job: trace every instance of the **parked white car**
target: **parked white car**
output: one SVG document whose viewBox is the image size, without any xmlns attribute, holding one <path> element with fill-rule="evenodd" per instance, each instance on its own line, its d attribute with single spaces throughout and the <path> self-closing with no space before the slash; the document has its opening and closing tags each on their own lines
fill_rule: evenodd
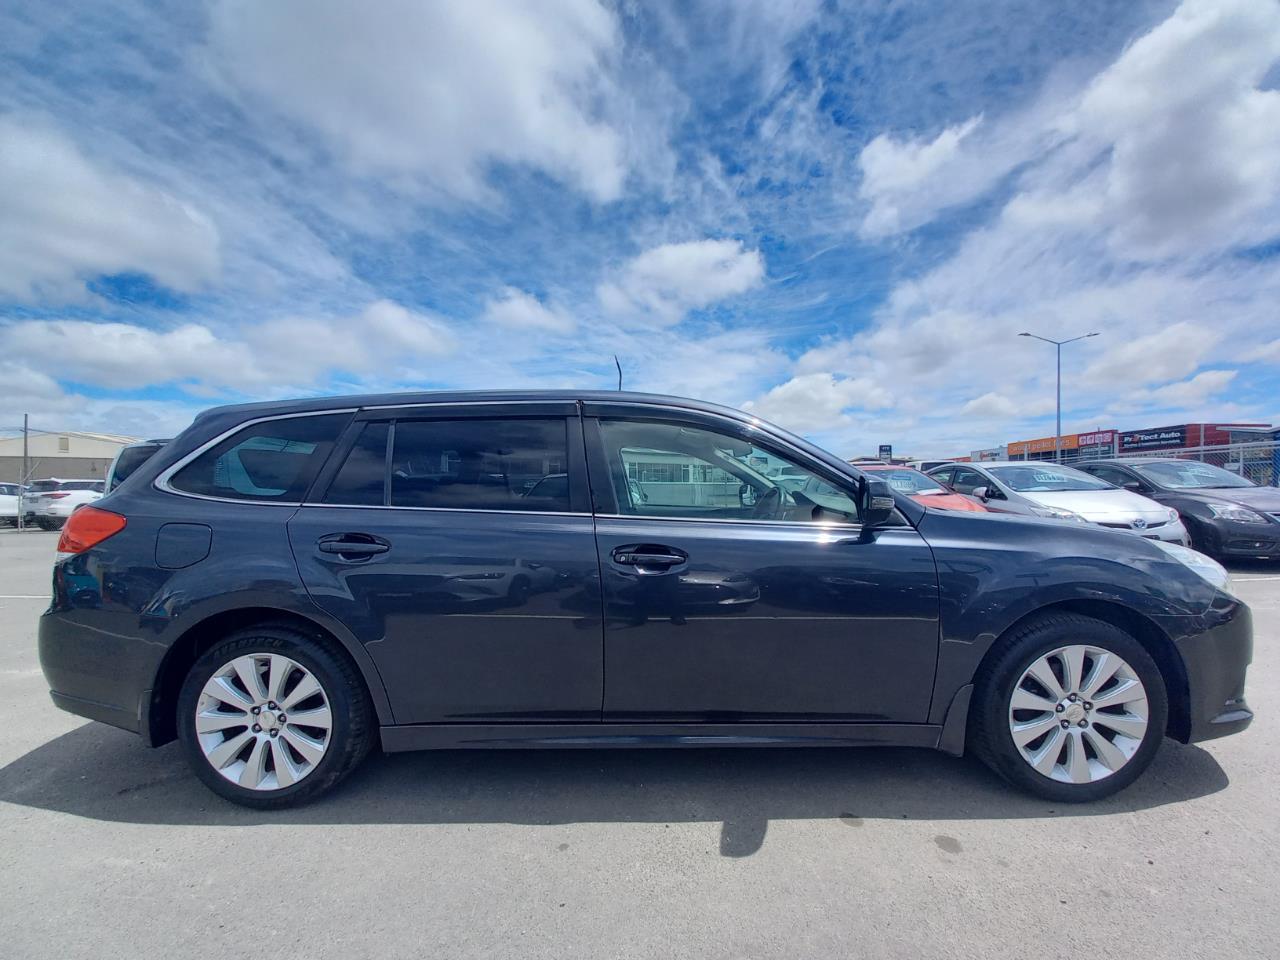
<svg viewBox="0 0 1280 960">
<path fill-rule="evenodd" d="M 1188 546 L 1189 538 L 1177 512 L 1150 499 L 1066 466 L 1036 460 L 950 464 L 930 471 L 929 475 L 957 493 L 982 503 L 988 511 L 1027 515 L 1089 523 L 1129 532 L 1148 538 Z"/>
<path fill-rule="evenodd" d="M 26 509 L 40 527 L 47 530 L 59 529 L 76 508 L 99 499 L 104 495 L 105 485 L 103 480 L 90 480 L 50 478 L 33 482 L 26 497 Z"/>
<path fill-rule="evenodd" d="M 20 506 L 20 488 L 18 484 L 10 483 L 0 483 L 0 524 L 7 525 L 17 525 Z"/>
</svg>

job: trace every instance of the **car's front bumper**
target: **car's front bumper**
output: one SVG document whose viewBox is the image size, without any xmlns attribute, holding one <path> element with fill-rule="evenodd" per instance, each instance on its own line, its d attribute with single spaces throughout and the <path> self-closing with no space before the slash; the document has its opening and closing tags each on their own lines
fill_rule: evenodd
<svg viewBox="0 0 1280 960">
<path fill-rule="evenodd" d="M 1245 700 L 1245 681 L 1253 650 L 1251 613 L 1247 605 L 1235 598 L 1221 593 L 1205 617 L 1207 629 L 1195 635 L 1181 638 L 1176 644 L 1187 674 L 1189 697 L 1185 741 L 1190 743 L 1214 739 L 1244 730 L 1253 721 L 1253 713 Z"/>
<path fill-rule="evenodd" d="M 1280 557 L 1280 522 L 1249 523 L 1219 518 L 1204 522 L 1216 543 L 1208 545 L 1220 556 L 1250 557 L 1269 556 Z"/>
</svg>

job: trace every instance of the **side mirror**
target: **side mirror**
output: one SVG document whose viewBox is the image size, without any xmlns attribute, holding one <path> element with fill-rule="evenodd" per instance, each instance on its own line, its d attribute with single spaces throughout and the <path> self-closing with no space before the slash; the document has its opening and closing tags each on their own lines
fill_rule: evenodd
<svg viewBox="0 0 1280 960">
<path fill-rule="evenodd" d="M 980 486 L 973 489 L 972 496 L 976 497 L 981 500 L 985 501 L 989 499 L 990 493 L 989 488 L 985 486 Z"/>
<path fill-rule="evenodd" d="M 868 477 L 863 480 L 859 505 L 860 518 L 864 529 L 882 525 L 890 519 L 894 512 L 895 502 L 890 485 L 884 480 Z"/>
<path fill-rule="evenodd" d="M 757 499 L 756 492 L 750 485 L 744 483 L 739 486 L 739 497 L 741 505 L 745 507 L 755 505 Z"/>
<path fill-rule="evenodd" d="M 1121 485 L 1123 489 L 1133 492 L 1141 492 L 1142 487 L 1138 480 L 1128 480 Z"/>
</svg>

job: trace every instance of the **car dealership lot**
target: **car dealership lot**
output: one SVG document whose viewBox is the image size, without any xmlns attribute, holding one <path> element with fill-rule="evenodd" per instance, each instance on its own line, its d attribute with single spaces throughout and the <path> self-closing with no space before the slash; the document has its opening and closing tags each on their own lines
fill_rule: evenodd
<svg viewBox="0 0 1280 960">
<path fill-rule="evenodd" d="M 1255 654 L 1247 695 L 1259 718 L 1245 734 L 1191 748 L 1167 741 L 1149 773 L 1120 797 L 1089 807 L 1060 807 L 1013 792 L 975 761 L 906 749 L 454 752 L 377 756 L 332 795 L 302 809 L 262 814 L 221 802 L 189 775 L 176 744 L 149 751 L 134 736 L 64 714 L 51 705 L 35 656 L 35 621 L 46 597 L 56 533 L 0 533 L 0 935 L 5 957 L 151 957 L 265 952 L 267 956 L 420 957 L 749 957 L 1083 955 L 1270 957 L 1280 926 L 1276 913 L 1280 722 L 1280 565 L 1235 564 L 1236 590 L 1255 610 Z"/>
</svg>

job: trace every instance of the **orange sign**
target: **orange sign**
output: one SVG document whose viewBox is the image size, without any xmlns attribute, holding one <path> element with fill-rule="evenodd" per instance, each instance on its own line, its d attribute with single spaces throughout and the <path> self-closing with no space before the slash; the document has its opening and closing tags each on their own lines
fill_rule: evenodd
<svg viewBox="0 0 1280 960">
<path fill-rule="evenodd" d="M 1107 430 L 1078 434 L 1063 435 L 1061 439 L 1061 451 L 1078 450 L 1082 446 L 1092 446 L 1111 443 L 1114 439 L 1114 431 Z M 1007 445 L 1007 455 L 1011 457 L 1033 453 L 1052 452 L 1055 448 L 1055 438 L 1051 436 L 1031 440 L 1012 442 Z"/>
</svg>

